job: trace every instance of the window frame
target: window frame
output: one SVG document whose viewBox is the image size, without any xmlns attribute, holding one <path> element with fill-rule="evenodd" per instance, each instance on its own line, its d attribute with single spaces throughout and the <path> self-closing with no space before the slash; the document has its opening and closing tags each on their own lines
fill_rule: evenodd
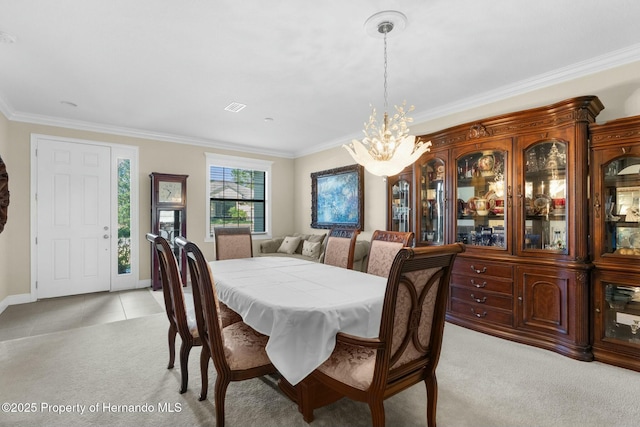
<svg viewBox="0 0 640 427">
<path fill-rule="evenodd" d="M 265 173 L 265 232 L 252 232 L 252 236 L 263 236 L 268 239 L 271 235 L 272 223 L 271 188 L 272 190 L 272 166 L 273 162 L 267 160 L 226 155 L 211 153 L 205 153 L 206 157 L 205 190 L 205 242 L 214 242 L 214 236 L 210 235 L 211 225 L 210 199 L 211 189 L 210 169 L 212 166 L 217 167 L 233 168 L 260 171 Z"/>
</svg>

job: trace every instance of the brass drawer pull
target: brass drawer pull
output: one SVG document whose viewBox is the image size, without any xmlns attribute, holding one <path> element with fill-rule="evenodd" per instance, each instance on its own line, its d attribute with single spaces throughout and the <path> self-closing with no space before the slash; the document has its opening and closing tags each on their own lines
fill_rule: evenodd
<svg viewBox="0 0 640 427">
<path fill-rule="evenodd" d="M 485 273 L 487 269 L 486 266 L 481 269 L 483 270 L 477 269 L 476 269 L 474 265 L 471 265 L 470 267 L 475 273 L 480 274 Z"/>
<path fill-rule="evenodd" d="M 475 300 L 475 302 L 480 303 L 485 303 L 487 299 L 487 297 L 483 297 L 482 299 L 478 298 L 475 297 L 474 294 L 470 294 L 471 298 Z"/>
<path fill-rule="evenodd" d="M 486 281 L 485 281 L 481 283 L 475 283 L 475 280 L 473 279 L 471 279 L 471 284 L 477 288 L 482 288 L 486 287 L 487 283 Z"/>
<path fill-rule="evenodd" d="M 471 308 L 471 310 L 472 314 L 479 318 L 483 318 L 487 316 L 487 312 L 485 311 L 482 313 L 476 313 L 474 308 Z"/>
</svg>

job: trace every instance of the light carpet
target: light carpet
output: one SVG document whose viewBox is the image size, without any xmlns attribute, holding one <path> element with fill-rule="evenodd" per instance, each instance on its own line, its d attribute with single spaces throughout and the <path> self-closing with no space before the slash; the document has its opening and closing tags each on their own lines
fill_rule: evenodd
<svg viewBox="0 0 640 427">
<path fill-rule="evenodd" d="M 210 363 L 208 400 L 200 403 L 199 347 L 192 350 L 189 366 L 189 388 L 185 394 L 178 394 L 180 375 L 178 362 L 173 370 L 167 370 L 168 353 L 166 340 L 168 323 L 163 313 L 151 316 L 38 336 L 0 342 L 0 402 L 6 402 L 0 415 L 1 426 L 184 426 L 215 425 L 213 394 L 215 371 Z M 439 388 L 437 423 L 442 426 L 636 426 L 640 424 L 640 373 L 595 362 L 579 362 L 551 352 L 507 341 L 447 324 L 442 355 L 437 372 Z M 227 393 L 226 426 L 307 426 L 295 405 L 279 391 L 273 378 L 231 383 Z M 385 401 L 387 426 L 426 426 L 426 392 L 423 384 L 419 384 Z M 372 424 L 367 405 L 343 399 L 316 411 L 312 426 L 367 426 Z"/>
</svg>

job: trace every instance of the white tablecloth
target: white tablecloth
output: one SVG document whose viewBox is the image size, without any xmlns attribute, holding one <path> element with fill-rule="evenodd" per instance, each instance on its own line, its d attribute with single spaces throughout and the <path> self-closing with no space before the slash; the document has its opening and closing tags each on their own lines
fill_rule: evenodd
<svg viewBox="0 0 640 427">
<path fill-rule="evenodd" d="M 326 360 L 335 348 L 335 337 L 338 332 L 344 332 L 359 336 L 372 338 L 378 336 L 383 302 L 387 279 L 369 274 L 288 257 L 255 257 L 245 259 L 223 260 L 210 262 L 219 298 L 243 317 L 244 321 L 258 331 L 270 337 L 266 349 L 267 353 L 275 367 L 294 386 Z"/>
</svg>

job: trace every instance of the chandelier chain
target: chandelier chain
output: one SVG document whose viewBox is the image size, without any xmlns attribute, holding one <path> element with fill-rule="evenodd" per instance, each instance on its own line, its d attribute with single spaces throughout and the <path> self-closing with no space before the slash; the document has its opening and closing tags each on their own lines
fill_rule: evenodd
<svg viewBox="0 0 640 427">
<path fill-rule="evenodd" d="M 387 79 L 388 75 L 387 68 L 387 36 L 388 32 L 386 29 L 384 32 L 384 108 L 386 112 L 388 109 L 388 96 Z"/>
</svg>

